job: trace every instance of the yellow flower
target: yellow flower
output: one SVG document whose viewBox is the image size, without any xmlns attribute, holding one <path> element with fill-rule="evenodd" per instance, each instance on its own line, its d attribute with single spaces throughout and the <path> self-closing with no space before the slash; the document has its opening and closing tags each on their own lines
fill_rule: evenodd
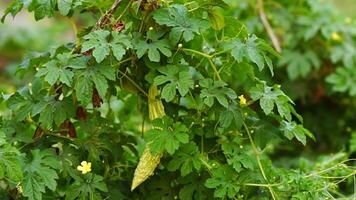
<svg viewBox="0 0 356 200">
<path fill-rule="evenodd" d="M 342 39 L 340 35 L 336 32 L 333 32 L 331 36 L 332 40 L 337 41 L 341 41 Z"/>
<path fill-rule="evenodd" d="M 21 185 L 20 186 L 20 182 L 16 187 L 17 190 L 19 194 L 22 194 L 23 193 L 23 189 Z"/>
<path fill-rule="evenodd" d="M 82 161 L 81 164 L 82 165 L 77 166 L 77 170 L 81 171 L 83 175 L 84 174 L 85 174 L 91 171 L 91 163 L 86 161 Z"/>
<path fill-rule="evenodd" d="M 240 101 L 240 105 L 243 106 L 247 105 L 247 101 L 245 97 L 243 96 L 245 95 L 241 95 L 238 97 Z"/>
</svg>

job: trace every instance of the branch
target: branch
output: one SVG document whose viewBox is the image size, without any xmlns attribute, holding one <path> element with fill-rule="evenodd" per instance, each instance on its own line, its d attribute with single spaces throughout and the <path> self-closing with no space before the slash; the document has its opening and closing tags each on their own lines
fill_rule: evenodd
<svg viewBox="0 0 356 200">
<path fill-rule="evenodd" d="M 274 32 L 271 26 L 268 21 L 268 20 L 264 11 L 264 4 L 263 0 L 257 0 L 257 4 L 259 12 L 260 17 L 263 24 L 271 40 L 274 47 L 277 52 L 281 53 L 281 47 L 279 41 Z"/>
<path fill-rule="evenodd" d="M 100 18 L 96 24 L 97 29 L 98 28 L 102 28 L 107 24 L 108 24 L 109 21 L 111 17 L 116 10 L 118 6 L 121 1 L 122 0 L 115 0 L 110 9 Z"/>
</svg>

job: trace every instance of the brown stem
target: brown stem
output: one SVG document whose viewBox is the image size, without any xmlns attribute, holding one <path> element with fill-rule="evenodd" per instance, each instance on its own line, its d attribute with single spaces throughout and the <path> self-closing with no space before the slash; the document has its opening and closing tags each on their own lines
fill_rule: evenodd
<svg viewBox="0 0 356 200">
<path fill-rule="evenodd" d="M 110 9 L 100 18 L 96 24 L 97 29 L 98 28 L 102 28 L 107 24 L 108 24 L 109 21 L 111 17 L 116 10 L 118 6 L 121 1 L 122 0 L 115 0 Z"/>
<path fill-rule="evenodd" d="M 263 0 L 257 0 L 257 4 L 259 12 L 260 17 L 263 24 L 269 36 L 276 51 L 280 53 L 282 51 L 281 48 L 280 43 L 271 26 L 268 21 L 267 17 L 264 10 L 264 4 Z"/>
</svg>

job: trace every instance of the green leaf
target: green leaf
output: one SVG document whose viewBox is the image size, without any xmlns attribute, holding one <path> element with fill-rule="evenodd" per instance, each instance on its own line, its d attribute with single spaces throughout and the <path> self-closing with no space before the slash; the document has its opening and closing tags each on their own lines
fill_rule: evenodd
<svg viewBox="0 0 356 200">
<path fill-rule="evenodd" d="M 24 197 L 28 197 L 29 200 L 42 200 L 42 193 L 46 192 L 45 191 L 45 186 L 41 179 L 41 177 L 37 176 L 34 174 L 29 174 L 25 176 L 22 186 L 23 186 L 23 195 Z"/>
<path fill-rule="evenodd" d="M 162 90 L 161 96 L 168 102 L 172 101 L 174 98 L 176 94 L 176 85 L 173 83 L 170 83 L 166 84 Z"/>
<path fill-rule="evenodd" d="M 168 57 L 172 56 L 172 54 L 170 50 L 170 46 L 168 40 L 164 39 L 159 39 L 163 34 L 164 33 L 149 31 L 146 38 L 150 40 L 150 42 L 145 41 L 141 40 L 135 44 L 136 53 L 138 58 L 140 58 L 147 53 L 148 55 L 149 60 L 153 62 L 159 62 L 160 60 L 160 52 L 164 55 Z"/>
<path fill-rule="evenodd" d="M 264 57 L 262 53 L 259 49 L 257 43 L 256 45 L 257 37 L 253 35 L 253 36 L 248 38 L 246 42 L 247 54 L 250 60 L 257 65 L 261 72 L 264 67 Z"/>
<path fill-rule="evenodd" d="M 40 174 L 42 179 L 44 183 L 50 190 L 54 191 L 56 189 L 57 185 L 57 183 L 55 179 L 59 179 L 58 178 L 57 172 L 52 169 L 48 167 L 42 167 L 41 170 L 41 174 Z"/>
<path fill-rule="evenodd" d="M 346 42 L 345 42 L 341 44 L 343 45 L 339 45 L 332 48 L 330 53 L 332 62 L 335 63 L 336 63 L 341 61 L 345 67 L 351 68 L 354 66 L 355 66 L 356 61 L 355 56 L 356 58 L 356 49 L 355 45 L 351 42 L 352 43 Z"/>
<path fill-rule="evenodd" d="M 177 44 L 181 37 L 188 42 L 194 38 L 194 33 L 198 34 L 203 31 L 209 27 L 207 21 L 195 18 L 189 15 L 186 6 L 174 4 L 168 8 L 157 9 L 153 14 L 153 17 L 157 23 L 161 25 L 165 25 L 172 28 L 170 35 L 169 35 L 173 45 Z"/>
<path fill-rule="evenodd" d="M 299 77 L 305 77 L 310 73 L 313 68 L 317 69 L 319 68 L 321 64 L 317 56 L 314 52 L 309 50 L 304 53 L 301 53 L 297 51 L 291 51 L 285 50 L 287 51 L 283 51 L 282 59 L 280 61 L 279 65 L 286 65 L 287 67 L 288 76 L 293 80 Z"/>
<path fill-rule="evenodd" d="M 59 77 L 59 71 L 57 67 L 57 62 L 52 60 L 53 61 L 48 62 L 46 66 L 47 71 L 46 74 L 45 79 L 50 85 L 54 85 Z M 44 72 L 39 71 L 40 74 Z"/>
<path fill-rule="evenodd" d="M 237 176 L 236 172 L 228 166 L 224 165 L 223 165 L 213 171 L 213 177 L 208 179 L 205 183 L 205 187 L 215 189 L 214 196 L 218 198 L 222 198 L 226 196 L 230 198 L 231 198 L 235 197 L 238 193 L 240 189 L 239 185 L 238 184 Z"/>
<path fill-rule="evenodd" d="M 28 9 L 31 13 L 32 11 L 34 12 L 35 20 L 40 20 L 44 18 L 45 17 L 52 17 L 54 14 L 56 7 L 56 0 L 38 0 L 34 1 L 31 1 L 30 5 L 29 5 Z"/>
<path fill-rule="evenodd" d="M 295 113 L 293 106 L 292 107 L 293 102 L 288 96 L 284 94 L 284 92 L 280 90 L 280 86 L 278 85 L 273 86 L 275 87 L 270 87 L 266 85 L 266 82 L 262 81 L 254 87 L 250 89 L 251 97 L 254 101 L 259 100 L 260 102 L 260 106 L 263 110 L 266 115 L 270 114 L 273 110 L 276 104 L 279 115 L 283 117 L 289 121 L 291 121 L 291 113 Z"/>
<path fill-rule="evenodd" d="M 47 188 L 53 191 L 56 189 L 57 185 L 56 179 L 59 179 L 56 171 L 54 170 L 60 167 L 58 160 L 52 158 L 55 156 L 49 151 L 31 150 L 32 158 L 26 165 L 25 170 L 25 178 L 22 183 L 23 189 L 23 196 L 27 197 L 31 200 L 42 200 L 42 194 L 46 192 L 46 188 Z"/>
<path fill-rule="evenodd" d="M 328 76 L 326 79 L 327 82 L 332 85 L 332 90 L 336 92 L 346 92 L 351 96 L 356 96 L 356 86 L 355 88 L 356 82 L 356 69 L 352 68 L 338 67 L 335 72 Z"/>
<path fill-rule="evenodd" d="M 99 95 L 102 97 L 104 97 L 108 88 L 108 86 L 106 78 L 101 74 L 97 74 L 94 76 L 92 76 L 92 80 L 95 86 L 98 91 Z"/>
<path fill-rule="evenodd" d="M 84 105 L 88 104 L 91 100 L 93 91 L 93 83 L 90 76 L 88 74 L 84 74 L 80 76 L 77 79 L 75 87 L 76 92 L 78 100 L 84 104 Z"/>
<path fill-rule="evenodd" d="M 5 139 L 5 135 L 3 135 L 0 131 L 0 141 L 2 140 L 4 142 L 0 142 L 0 176 L 0 180 L 4 178 L 9 181 L 13 183 L 17 183 L 22 180 L 23 176 L 23 171 L 22 167 L 20 163 L 22 157 L 17 149 L 11 146 Z"/>
<path fill-rule="evenodd" d="M 241 112 L 237 106 L 235 105 L 229 105 L 227 109 L 220 114 L 219 118 L 219 122 L 222 127 L 227 128 L 229 128 L 233 123 L 234 128 L 239 129 L 242 127 L 243 117 Z"/>
<path fill-rule="evenodd" d="M 227 43 L 223 44 L 223 49 L 226 51 L 230 51 L 233 58 L 239 63 L 243 62 L 245 57 L 245 59 L 247 59 L 258 66 L 258 68 L 261 72 L 264 68 L 266 62 L 273 77 L 274 73 L 273 72 L 273 65 L 271 59 L 267 57 L 266 53 L 270 53 L 278 57 L 280 55 L 273 50 L 271 50 L 269 46 L 260 40 L 254 35 L 251 36 L 247 37 L 245 41 L 243 43 L 240 39 L 236 39 L 232 40 Z"/>
<path fill-rule="evenodd" d="M 110 46 L 107 41 L 107 38 L 110 34 L 110 32 L 106 30 L 97 30 L 95 31 L 90 33 L 84 36 L 85 41 L 83 42 L 81 51 L 82 53 L 87 51 L 93 49 L 93 55 L 97 62 L 100 63 L 109 55 L 110 51 Z"/>
<path fill-rule="evenodd" d="M 93 55 L 97 62 L 100 63 L 109 55 L 110 51 L 109 46 L 105 44 L 102 44 L 102 45 L 95 47 L 94 52 L 93 50 Z"/>
<path fill-rule="evenodd" d="M 179 147 L 181 143 L 183 144 L 188 143 L 189 139 L 189 135 L 187 133 L 188 130 L 185 125 L 184 125 L 179 122 L 172 124 L 171 120 L 167 118 L 157 119 L 152 122 L 155 128 L 150 130 L 145 133 L 145 139 L 150 145 L 150 150 L 155 154 L 162 152 L 165 150 L 170 154 L 174 154 Z"/>
<path fill-rule="evenodd" d="M 179 194 L 179 199 L 183 200 L 202 199 L 207 199 L 211 196 L 207 188 L 204 187 L 205 179 L 201 179 L 201 174 L 197 174 L 193 173 L 187 176 L 179 178 L 179 183 L 181 183 L 183 187 L 180 189 Z"/>
<path fill-rule="evenodd" d="M 73 2 L 73 0 L 57 0 L 58 8 L 59 11 L 61 15 L 65 16 L 68 15 L 69 12 L 72 6 Z"/>
<path fill-rule="evenodd" d="M 233 167 L 236 172 L 240 172 L 244 169 L 242 167 L 253 170 L 255 165 L 255 161 L 253 160 L 252 156 L 248 154 L 248 150 L 242 145 L 241 140 L 240 138 L 236 138 L 231 141 L 224 141 L 222 144 L 222 148 L 223 152 L 225 155 L 228 164 Z"/>
<path fill-rule="evenodd" d="M 159 68 L 158 70 L 162 75 L 157 76 L 154 80 L 155 85 L 161 85 L 165 84 L 165 86 L 164 86 L 161 94 L 164 99 L 168 102 L 172 101 L 176 94 L 176 89 L 183 98 L 189 91 L 190 88 L 191 90 L 194 86 L 194 82 L 188 70 L 188 66 L 182 65 L 168 65 L 165 67 Z"/>
<path fill-rule="evenodd" d="M 228 108 L 229 104 L 228 100 L 232 100 L 237 98 L 237 96 L 235 92 L 230 88 L 224 86 L 228 85 L 224 82 L 219 80 L 217 81 L 213 81 L 212 79 L 208 78 L 209 79 L 204 79 L 200 81 L 200 85 L 201 85 L 203 89 L 201 91 L 200 97 L 204 99 L 204 103 L 210 107 L 213 105 L 215 99 L 223 106 L 227 108 Z"/>
<path fill-rule="evenodd" d="M 350 152 L 355 153 L 356 151 L 356 132 L 352 132 L 351 136 L 350 145 Z"/>
<path fill-rule="evenodd" d="M 39 121 L 44 128 L 49 129 L 51 126 L 53 121 L 53 117 L 54 115 L 52 107 L 47 105 L 41 113 L 40 116 Z"/>
<path fill-rule="evenodd" d="M 223 9 L 216 6 L 211 9 L 208 10 L 208 18 L 213 29 L 218 30 L 220 30 L 224 28 L 225 26 L 225 20 L 223 12 Z"/>
<path fill-rule="evenodd" d="M 70 185 L 66 192 L 66 200 L 73 200 L 78 199 L 87 200 L 98 200 L 102 199 L 101 192 L 108 192 L 108 190 L 103 178 L 104 177 L 94 174 L 89 174 L 83 177 L 83 178 L 76 176 L 74 183 Z"/>
<path fill-rule="evenodd" d="M 132 48 L 132 45 L 129 37 L 123 33 L 121 32 L 114 32 L 114 31 L 110 34 L 112 34 L 113 39 L 110 43 L 113 53 L 113 54 L 118 61 L 120 61 L 123 57 L 128 49 Z"/>
<path fill-rule="evenodd" d="M 200 159 L 201 159 L 200 153 L 197 146 L 193 141 L 189 143 L 181 146 L 177 152 L 173 155 L 173 159 L 169 162 L 167 167 L 169 171 L 175 171 L 180 168 L 181 174 L 183 176 L 185 176 L 192 172 L 194 168 L 197 172 L 201 167 L 201 163 Z"/>
<path fill-rule="evenodd" d="M 38 95 L 33 95 L 34 93 L 31 94 L 29 90 L 23 90 L 20 95 L 18 92 L 13 95 L 7 100 L 7 104 L 9 105 L 9 108 L 16 112 L 14 114 L 16 120 L 21 121 L 30 116 L 34 116 L 41 112 L 47 104 L 46 101 L 48 101 L 52 97 L 48 97 L 44 91 L 36 91 Z M 38 102 L 42 102 L 41 104 Z"/>
<path fill-rule="evenodd" d="M 103 98 L 105 97 L 108 87 L 108 80 L 115 80 L 116 76 L 116 73 L 114 68 L 110 66 L 102 65 L 92 65 L 94 66 L 89 66 L 83 70 L 80 71 L 77 75 L 76 81 L 75 88 L 77 95 L 78 100 L 82 102 L 85 105 L 91 102 L 94 86 L 98 91 L 100 96 Z"/>
<path fill-rule="evenodd" d="M 8 14 L 11 14 L 14 18 L 16 15 L 16 14 L 20 12 L 23 7 L 23 3 L 22 0 L 15 0 L 11 2 L 11 3 L 6 9 L 1 19 L 1 22 L 4 23 L 5 19 Z"/>
<path fill-rule="evenodd" d="M 301 125 L 294 122 L 292 122 L 282 121 L 281 128 L 281 129 L 283 132 L 285 137 L 286 137 L 290 140 L 294 138 L 294 137 L 304 145 L 306 144 L 306 136 L 310 137 L 310 138 L 314 139 L 314 137 L 312 133 L 306 129 Z"/>
<path fill-rule="evenodd" d="M 58 54 L 56 58 L 56 59 L 50 61 L 44 65 L 44 68 L 40 68 L 36 75 L 38 77 L 43 77 L 44 75 L 44 79 L 51 85 L 54 85 L 58 80 L 63 83 L 70 87 L 72 84 L 74 73 L 71 69 L 78 69 L 82 68 L 86 66 L 85 63 L 82 58 L 79 57 L 77 58 L 72 55 L 68 53 L 63 53 L 65 54 Z"/>
<path fill-rule="evenodd" d="M 235 60 L 239 63 L 243 61 L 243 59 L 246 55 L 247 54 L 245 45 L 241 40 L 237 39 L 236 39 L 224 45 L 224 49 L 227 50 L 231 50 L 231 54 Z"/>
</svg>

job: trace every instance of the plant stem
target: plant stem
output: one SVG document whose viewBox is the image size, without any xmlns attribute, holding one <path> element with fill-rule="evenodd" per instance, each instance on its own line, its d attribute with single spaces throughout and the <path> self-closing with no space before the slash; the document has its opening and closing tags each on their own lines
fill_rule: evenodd
<svg viewBox="0 0 356 200">
<path fill-rule="evenodd" d="M 213 63 L 211 59 L 208 59 L 209 62 L 212 68 L 218 79 L 219 80 L 221 80 L 221 78 L 217 69 L 214 63 Z"/>
<path fill-rule="evenodd" d="M 268 34 L 275 49 L 278 53 L 281 53 L 282 50 L 281 49 L 280 43 L 271 26 L 268 21 L 267 17 L 264 11 L 264 4 L 263 0 L 257 0 L 257 5 L 259 12 L 260 17 L 263 24 Z"/>
<path fill-rule="evenodd" d="M 212 56 L 199 51 L 197 51 L 192 49 L 182 48 L 183 51 L 185 51 L 200 55 L 209 59 L 213 57 Z"/>
<path fill-rule="evenodd" d="M 132 60 L 132 57 L 130 57 L 128 58 L 123 60 L 114 65 L 115 66 L 120 66 L 121 64 L 126 62 Z"/>
<path fill-rule="evenodd" d="M 192 49 L 182 48 L 183 51 L 185 51 L 193 53 L 204 57 L 208 59 L 209 63 L 211 66 L 218 80 L 221 80 L 221 78 L 217 69 L 215 65 L 212 60 L 213 56 L 208 54 L 202 53 L 204 52 L 197 51 Z"/>
<path fill-rule="evenodd" d="M 213 174 L 211 170 L 213 168 L 202 158 L 200 158 L 200 160 L 207 169 L 209 174 L 210 174 L 211 177 Z M 201 155 L 203 155 L 202 153 Z"/>
<path fill-rule="evenodd" d="M 120 15 L 116 20 L 117 23 L 127 11 L 131 5 L 133 1 L 130 1 Z"/>
<path fill-rule="evenodd" d="M 355 161 L 356 161 L 356 159 L 348 159 L 343 161 L 342 161 L 334 165 L 333 166 L 323 170 L 314 172 L 315 173 L 311 173 L 305 176 L 304 177 L 304 178 L 308 178 L 312 176 L 316 176 L 316 175 L 324 173 L 334 169 L 338 167 L 342 164 L 346 162 Z"/>
<path fill-rule="evenodd" d="M 251 183 L 245 183 L 242 185 L 249 186 L 264 187 L 276 186 L 281 185 L 281 183 L 273 184 L 265 184 Z"/>
<path fill-rule="evenodd" d="M 266 186 L 269 190 L 273 199 L 274 200 L 276 200 L 277 199 L 272 187 L 270 185 L 266 175 L 260 159 L 260 153 L 258 149 L 257 149 L 253 139 L 251 135 L 251 133 L 248 127 L 244 121 L 243 124 L 243 125 L 245 129 L 251 144 L 253 150 L 262 176 L 267 183 Z"/>
<path fill-rule="evenodd" d="M 125 73 L 120 70 L 117 71 L 121 74 L 121 75 L 126 77 L 139 91 L 147 97 L 148 97 L 148 95 L 137 83 L 128 76 L 125 74 L 127 73 Z"/>
<path fill-rule="evenodd" d="M 115 0 L 114 2 L 108 11 L 100 18 L 96 24 L 95 28 L 93 29 L 98 28 L 102 28 L 109 22 L 110 18 L 116 10 L 118 6 L 121 1 L 122 0 Z"/>
</svg>

